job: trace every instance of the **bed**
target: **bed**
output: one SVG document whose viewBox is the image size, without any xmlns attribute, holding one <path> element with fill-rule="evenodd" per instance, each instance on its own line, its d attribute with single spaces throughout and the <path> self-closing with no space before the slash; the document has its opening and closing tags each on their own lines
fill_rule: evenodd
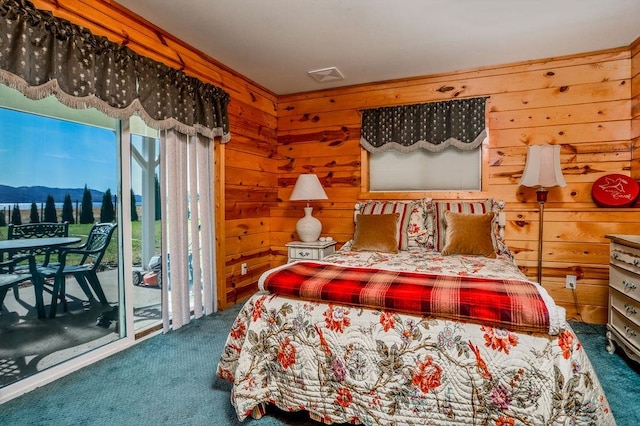
<svg viewBox="0 0 640 426">
<path fill-rule="evenodd" d="M 260 418 L 269 403 L 287 411 L 307 411 L 312 419 L 323 423 L 384 424 L 472 424 L 515 425 L 578 424 L 611 425 L 616 424 L 596 375 L 583 348 L 565 318 L 565 311 L 556 305 L 544 288 L 523 276 L 504 242 L 504 206 L 491 200 L 469 201 L 436 201 L 427 199 L 401 202 L 379 201 L 358 204 L 354 237 L 334 254 L 319 261 L 296 261 L 265 272 L 259 280 L 259 291 L 244 304 L 233 324 L 217 368 L 217 376 L 233 382 L 231 400 L 240 421 L 249 416 Z"/>
</svg>

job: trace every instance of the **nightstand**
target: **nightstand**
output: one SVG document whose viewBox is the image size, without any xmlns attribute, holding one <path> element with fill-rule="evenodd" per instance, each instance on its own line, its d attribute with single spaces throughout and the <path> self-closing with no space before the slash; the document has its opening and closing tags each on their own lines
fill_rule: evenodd
<svg viewBox="0 0 640 426">
<path fill-rule="evenodd" d="M 335 252 L 336 241 L 327 241 L 305 242 L 297 241 L 286 243 L 288 250 L 288 262 L 291 262 L 301 260 L 319 260 Z"/>
</svg>

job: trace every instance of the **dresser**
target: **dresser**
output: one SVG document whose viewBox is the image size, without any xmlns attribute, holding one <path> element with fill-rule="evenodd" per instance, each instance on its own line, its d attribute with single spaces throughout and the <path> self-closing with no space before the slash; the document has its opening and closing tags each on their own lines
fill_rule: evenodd
<svg viewBox="0 0 640 426">
<path fill-rule="evenodd" d="M 610 239 L 609 296 L 609 301 L 607 331 L 607 351 L 611 353 L 615 351 L 616 345 L 622 348 L 628 357 L 636 362 L 640 362 L 640 235 L 622 235 L 612 234 L 605 236 Z"/>
<path fill-rule="evenodd" d="M 333 240 L 327 241 L 305 242 L 297 241 L 286 243 L 288 250 L 288 261 L 291 262 L 299 260 L 319 260 L 335 252 L 336 241 Z"/>
</svg>

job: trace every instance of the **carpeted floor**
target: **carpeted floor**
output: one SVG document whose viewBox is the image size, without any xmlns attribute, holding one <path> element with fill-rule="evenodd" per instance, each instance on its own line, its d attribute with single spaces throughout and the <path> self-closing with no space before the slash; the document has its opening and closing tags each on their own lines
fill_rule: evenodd
<svg viewBox="0 0 640 426">
<path fill-rule="evenodd" d="M 127 350 L 6 403 L 0 406 L 0 425 L 157 425 L 198 425 L 211 424 L 222 426 L 239 424 L 229 400 L 231 384 L 215 378 L 215 369 L 229 329 L 239 306 L 196 321 L 177 331 L 151 338 Z M 598 373 L 619 426 L 636 426 L 640 417 L 640 368 L 618 354 L 610 355 L 605 350 L 605 327 L 576 323 L 572 323 Z M 304 413 L 284 413 L 273 409 L 260 421 L 249 419 L 243 425 L 263 426 L 312 424 Z"/>
</svg>

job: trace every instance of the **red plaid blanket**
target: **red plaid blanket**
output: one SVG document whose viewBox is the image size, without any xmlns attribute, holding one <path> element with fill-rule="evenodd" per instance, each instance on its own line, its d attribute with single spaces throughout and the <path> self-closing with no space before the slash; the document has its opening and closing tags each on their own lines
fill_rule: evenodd
<svg viewBox="0 0 640 426">
<path fill-rule="evenodd" d="M 267 273 L 262 279 L 262 288 L 270 293 L 309 300 L 368 307 L 476 323 L 520 331 L 548 333 L 550 322 L 548 309 L 535 284 L 525 281 L 463 276 L 447 276 L 410 272 L 351 267 L 313 262 L 297 262 Z"/>
</svg>

